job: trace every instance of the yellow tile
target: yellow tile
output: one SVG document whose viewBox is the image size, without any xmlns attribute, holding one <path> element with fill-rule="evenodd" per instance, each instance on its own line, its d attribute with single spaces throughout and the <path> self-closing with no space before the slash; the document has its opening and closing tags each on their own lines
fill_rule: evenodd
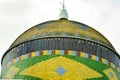
<svg viewBox="0 0 120 80">
<path fill-rule="evenodd" d="M 21 57 L 21 60 L 25 59 L 25 56 L 23 54 Z"/>
<path fill-rule="evenodd" d="M 111 68 L 113 65 L 113 63 L 111 61 L 110 64 Z"/>
<path fill-rule="evenodd" d="M 13 63 L 16 63 L 16 59 L 13 59 Z"/>
<path fill-rule="evenodd" d="M 55 54 L 60 54 L 60 50 L 55 50 Z"/>
<path fill-rule="evenodd" d="M 47 55 L 47 50 L 44 50 L 43 53 L 43 55 Z"/>
<path fill-rule="evenodd" d="M 34 52 L 32 52 L 32 57 L 36 56 L 36 53 Z"/>
<path fill-rule="evenodd" d="M 80 56 L 83 57 L 85 56 L 85 53 L 84 52 L 80 52 Z"/>
<path fill-rule="evenodd" d="M 68 51 L 68 55 L 72 55 L 72 51 Z"/>
<path fill-rule="evenodd" d="M 106 63 L 106 61 L 103 57 L 102 59 L 102 63 Z"/>
<path fill-rule="evenodd" d="M 117 71 L 120 72 L 120 68 L 118 67 L 117 66 Z"/>
<path fill-rule="evenodd" d="M 91 55 L 93 60 L 96 60 L 96 56 L 95 55 Z"/>
<path fill-rule="evenodd" d="M 113 67 L 114 69 L 115 65 L 111 62 L 110 63 L 111 67 Z"/>
</svg>

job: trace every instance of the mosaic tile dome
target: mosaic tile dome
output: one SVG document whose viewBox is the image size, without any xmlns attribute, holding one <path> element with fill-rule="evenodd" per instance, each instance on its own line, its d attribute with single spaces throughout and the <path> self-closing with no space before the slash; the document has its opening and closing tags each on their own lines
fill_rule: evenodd
<svg viewBox="0 0 120 80">
<path fill-rule="evenodd" d="M 83 38 L 89 40 L 94 41 L 96 42 L 104 45 L 111 48 L 111 49 L 115 50 L 114 48 L 108 40 L 100 33 L 94 29 L 86 25 L 75 21 L 71 21 L 66 19 L 59 19 L 61 20 L 57 20 L 45 22 L 37 25 L 29 29 L 16 39 L 16 40 L 12 45 L 11 47 L 15 47 L 14 46 L 19 44 L 30 40 L 37 39 L 43 36 L 46 37 L 56 36 L 57 37 L 58 35 L 58 38 L 61 34 L 61 36 L 64 35 L 68 36 L 69 37 L 74 37 Z"/>
<path fill-rule="evenodd" d="M 41 80 L 120 80 L 120 57 L 111 44 L 104 36 L 94 29 L 84 24 L 78 22 L 65 19 L 62 19 L 58 20 L 48 21 L 34 26 L 26 31 L 17 38 L 6 52 L 3 57 L 2 60 L 2 74 L 1 78 L 4 79 L 10 79 Z"/>
</svg>

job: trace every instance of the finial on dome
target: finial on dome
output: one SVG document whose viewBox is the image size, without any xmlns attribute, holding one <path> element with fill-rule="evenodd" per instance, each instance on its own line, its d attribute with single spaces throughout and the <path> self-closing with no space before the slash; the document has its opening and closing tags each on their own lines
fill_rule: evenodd
<svg viewBox="0 0 120 80">
<path fill-rule="evenodd" d="M 62 7 L 61 12 L 60 10 L 59 18 L 62 19 L 68 19 L 68 14 L 66 9 L 65 8 L 65 1 L 63 0 Z"/>
<path fill-rule="evenodd" d="M 62 7 L 63 5 L 63 9 L 65 9 L 65 1 L 63 0 Z"/>
</svg>

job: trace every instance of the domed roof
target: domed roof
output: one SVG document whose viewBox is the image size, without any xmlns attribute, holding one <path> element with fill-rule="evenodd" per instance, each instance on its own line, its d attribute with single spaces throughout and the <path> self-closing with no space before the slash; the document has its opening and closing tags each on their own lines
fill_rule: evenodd
<svg viewBox="0 0 120 80">
<path fill-rule="evenodd" d="M 47 37 L 74 37 L 84 39 L 90 40 L 104 45 L 114 50 L 115 50 L 113 46 L 111 44 L 104 36 L 94 29 L 84 24 L 77 22 L 65 19 L 62 19 L 58 20 L 48 21 L 37 25 L 31 28 L 26 31 L 21 35 L 17 38 L 11 46 L 10 48 L 12 48 L 19 44 L 23 43 L 24 42 L 36 39 Z"/>
</svg>

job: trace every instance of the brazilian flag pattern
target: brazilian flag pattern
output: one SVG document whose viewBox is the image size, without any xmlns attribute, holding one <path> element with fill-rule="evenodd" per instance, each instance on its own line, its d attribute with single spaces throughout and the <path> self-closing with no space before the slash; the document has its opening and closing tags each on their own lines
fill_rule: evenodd
<svg viewBox="0 0 120 80">
<path fill-rule="evenodd" d="M 9 62 L 8 64 L 4 65 L 2 70 L 3 70 L 2 78 L 7 79 L 14 79 L 31 80 L 120 80 L 120 75 L 119 68 L 114 68 L 115 67 L 114 64 L 110 64 L 109 65 L 109 60 L 107 63 L 107 60 L 103 59 L 99 59 L 99 57 L 92 55 L 87 54 L 82 52 L 71 51 L 57 50 L 43 50 L 45 51 L 40 51 L 34 52 L 24 55 L 21 56 Z M 113 65 L 113 67 L 111 66 Z"/>
</svg>

